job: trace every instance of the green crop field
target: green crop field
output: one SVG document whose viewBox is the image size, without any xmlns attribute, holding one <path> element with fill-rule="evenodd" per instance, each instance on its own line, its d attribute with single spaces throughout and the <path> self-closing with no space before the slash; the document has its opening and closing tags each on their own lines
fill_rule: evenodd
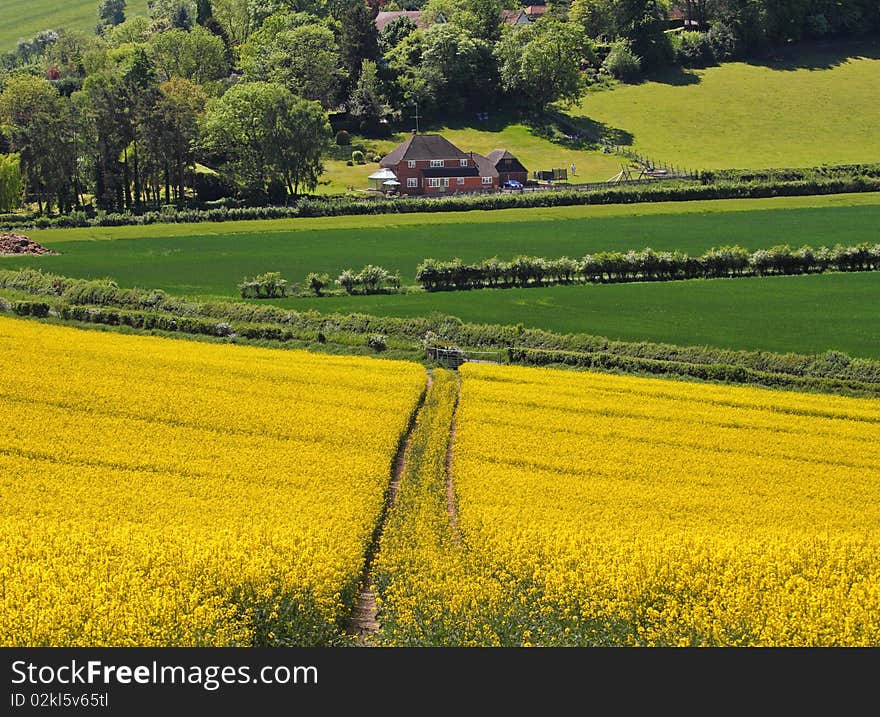
<svg viewBox="0 0 880 717">
<path fill-rule="evenodd" d="M 319 299 L 287 299 L 276 303 L 290 307 L 396 316 L 420 316 L 438 312 L 476 323 L 522 324 L 560 332 L 582 332 L 626 340 L 646 340 L 685 345 L 706 345 L 729 348 L 812 353 L 834 348 L 857 356 L 880 358 L 880 314 L 875 310 L 880 300 L 880 274 L 876 273 L 735 279 L 489 290 L 389 296 L 346 297 Z"/>
<path fill-rule="evenodd" d="M 62 28 L 81 30 L 93 34 L 97 21 L 97 0 L 66 0 L 62 3 L 55 0 L 4 0 L 0 10 L 0 52 L 8 51 L 14 48 L 18 40 L 32 37 L 41 30 Z M 127 17 L 137 14 L 146 14 L 147 0 L 128 0 L 126 12 Z"/>
<path fill-rule="evenodd" d="M 732 63 L 696 71 L 669 70 L 652 81 L 588 94 L 576 113 L 632 136 L 634 150 L 652 159 L 693 169 L 793 167 L 880 161 L 880 135 L 877 109 L 880 105 L 880 44 L 876 41 L 810 49 L 803 48 L 764 63 Z"/>
<path fill-rule="evenodd" d="M 245 275 L 277 270 L 292 281 L 301 281 L 310 270 L 336 273 L 372 262 L 400 272 L 406 283 L 412 283 L 417 263 L 427 256 L 476 260 L 495 255 L 507 259 L 519 253 L 580 256 L 591 251 L 634 248 L 677 249 L 698 253 L 719 244 L 738 243 L 751 249 L 781 243 L 814 245 L 876 241 L 880 196 L 869 194 L 813 197 L 478 212 L 107 228 L 30 232 L 35 239 L 61 253 L 57 256 L 0 258 L 0 268 L 29 266 L 77 277 L 113 277 L 123 286 L 157 288 L 190 296 L 238 299 L 236 285 Z M 583 331 L 630 339 L 647 339 L 779 350 L 816 351 L 832 347 L 862 355 L 879 356 L 880 317 L 874 308 L 880 298 L 880 278 L 876 275 L 832 275 L 797 279 L 735 280 L 361 297 L 284 300 L 291 307 L 413 316 L 438 311 L 472 321 L 529 325 L 561 331 Z"/>
</svg>

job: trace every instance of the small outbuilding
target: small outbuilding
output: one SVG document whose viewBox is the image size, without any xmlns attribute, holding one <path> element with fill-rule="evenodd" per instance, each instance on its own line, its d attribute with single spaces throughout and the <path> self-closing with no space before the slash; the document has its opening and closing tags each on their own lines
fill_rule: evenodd
<svg viewBox="0 0 880 717">
<path fill-rule="evenodd" d="M 395 173 L 390 169 L 386 168 L 382 168 L 368 176 L 368 186 L 370 190 L 381 191 L 385 192 L 390 190 L 395 191 L 400 184 Z"/>
<path fill-rule="evenodd" d="M 488 161 L 497 172 L 500 185 L 504 186 L 506 182 L 513 180 L 522 184 L 526 183 L 528 179 L 528 171 L 516 157 L 506 149 L 497 149 L 490 152 L 487 156 Z"/>
</svg>

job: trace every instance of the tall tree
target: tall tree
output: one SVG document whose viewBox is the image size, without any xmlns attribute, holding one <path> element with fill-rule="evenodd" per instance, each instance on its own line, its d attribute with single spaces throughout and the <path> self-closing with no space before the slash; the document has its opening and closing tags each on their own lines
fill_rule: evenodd
<svg viewBox="0 0 880 717">
<path fill-rule="evenodd" d="M 168 23 L 172 27 L 188 30 L 196 23 L 198 12 L 196 0 L 148 0 L 148 9 L 150 17 L 157 21 Z"/>
<path fill-rule="evenodd" d="M 520 104 L 534 111 L 541 111 L 554 101 L 575 102 L 582 96 L 585 87 L 585 82 L 581 73 L 582 65 L 595 62 L 591 45 L 582 27 L 573 23 L 543 20 L 533 25 L 524 26 L 507 33 L 496 49 L 503 86 L 506 91 L 519 99 Z"/>
<path fill-rule="evenodd" d="M 160 76 L 165 80 L 175 77 L 185 78 L 201 84 L 208 81 L 217 80 L 227 76 L 229 70 L 226 60 L 226 50 L 222 39 L 200 26 L 195 26 L 189 31 L 175 28 L 152 36 L 150 40 L 150 52 L 152 60 Z"/>
<path fill-rule="evenodd" d="M 285 124 L 286 136 L 282 138 L 283 150 L 279 158 L 279 168 L 288 191 L 291 195 L 298 195 L 301 190 L 313 192 L 323 171 L 322 156 L 331 143 L 332 131 L 326 114 L 319 103 L 296 99 L 285 107 Z"/>
<path fill-rule="evenodd" d="M 98 21 L 97 32 L 102 35 L 106 29 L 117 26 L 125 21 L 126 0 L 100 0 L 97 7 Z"/>
<path fill-rule="evenodd" d="M 75 197 L 72 186 L 73 168 L 73 136 L 69 99 L 60 96 L 50 82 L 28 75 L 17 75 L 9 78 L 0 97 L 0 125 L 10 140 L 12 150 L 20 155 L 21 166 L 27 188 L 37 199 L 40 211 L 51 211 L 55 201 L 64 212 L 72 207 Z"/>
<path fill-rule="evenodd" d="M 23 183 L 20 167 L 20 156 L 16 154 L 0 154 L 0 212 L 8 213 L 13 211 L 19 207 L 22 199 Z"/>
<path fill-rule="evenodd" d="M 243 44 L 247 39 L 251 30 L 251 16 L 248 0 L 212 0 L 212 12 L 213 16 L 225 33 L 231 47 L 235 48 Z"/>
<path fill-rule="evenodd" d="M 277 14 L 267 18 L 262 28 L 252 34 L 240 51 L 240 65 L 247 81 L 265 81 L 284 85 L 292 92 L 307 99 L 319 101 L 328 108 L 333 105 L 342 75 L 338 50 L 333 32 L 319 19 L 302 13 L 292 14 Z"/>
<path fill-rule="evenodd" d="M 317 104 L 295 98 L 287 88 L 274 83 L 254 82 L 236 85 L 210 104 L 206 115 L 204 145 L 224 160 L 240 183 L 250 191 L 264 196 L 270 181 L 283 181 L 293 194 L 301 188 L 315 187 L 321 169 L 320 156 L 330 140 L 330 127 L 325 114 Z"/>
<path fill-rule="evenodd" d="M 352 95 L 349 107 L 349 112 L 358 122 L 361 130 L 369 134 L 377 132 L 379 128 L 379 122 L 386 108 L 386 104 L 381 93 L 376 62 L 365 60 L 363 63 L 357 85 Z"/>
<path fill-rule="evenodd" d="M 353 0 L 336 16 L 341 26 L 339 46 L 342 67 L 345 73 L 341 88 L 343 97 L 348 98 L 357 84 L 363 60 L 378 61 L 380 57 L 379 36 L 375 23 L 376 13 L 368 7 L 364 0 Z"/>
<path fill-rule="evenodd" d="M 185 179 L 187 172 L 194 164 L 194 151 L 198 136 L 200 119 L 204 112 L 208 98 L 198 85 L 186 79 L 175 77 L 159 86 L 159 93 L 154 110 L 155 116 L 160 124 L 166 161 L 171 168 L 178 202 L 183 202 L 185 195 Z"/>
</svg>

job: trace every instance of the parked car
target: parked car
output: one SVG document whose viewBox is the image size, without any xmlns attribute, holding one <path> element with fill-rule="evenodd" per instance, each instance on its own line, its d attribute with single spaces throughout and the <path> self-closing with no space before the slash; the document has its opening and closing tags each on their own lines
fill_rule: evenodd
<svg viewBox="0 0 880 717">
<path fill-rule="evenodd" d="M 502 184 L 503 188 L 516 189 L 523 189 L 523 184 L 517 180 L 509 179 Z"/>
</svg>

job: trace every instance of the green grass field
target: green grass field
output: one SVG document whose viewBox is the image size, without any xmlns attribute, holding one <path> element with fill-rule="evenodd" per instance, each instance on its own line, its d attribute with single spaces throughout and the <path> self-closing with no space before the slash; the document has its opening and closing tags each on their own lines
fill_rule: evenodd
<svg viewBox="0 0 880 717">
<path fill-rule="evenodd" d="M 0 6 L 0 53 L 14 49 L 18 40 L 32 37 L 41 30 L 67 28 L 93 33 L 97 22 L 97 0 L 65 0 L 61 3 L 56 0 L 4 0 Z M 126 12 L 127 17 L 137 14 L 147 14 L 147 0 L 128 0 Z"/>
<path fill-rule="evenodd" d="M 310 271 L 336 272 L 373 262 L 398 271 L 411 284 L 417 263 L 427 256 L 476 260 L 495 255 L 507 259 L 518 253 L 580 256 L 589 251 L 636 248 L 679 249 L 695 253 L 727 242 L 755 248 L 783 242 L 813 245 L 875 241 L 880 209 L 880 195 L 867 194 L 813 197 L 478 212 L 106 228 L 31 232 L 32 237 L 62 253 L 58 256 L 0 258 L 0 268 L 30 266 L 77 277 L 112 277 L 124 286 L 155 287 L 190 296 L 237 299 L 236 285 L 244 276 L 270 270 L 281 271 L 289 280 L 300 281 Z M 441 311 L 471 321 L 535 326 L 560 331 L 583 331 L 615 337 L 774 350 L 817 351 L 833 347 L 866 356 L 880 356 L 880 316 L 875 308 L 880 298 L 880 278 L 876 275 L 832 275 L 799 279 L 738 280 L 382 296 L 284 300 L 289 307 L 409 316 Z"/>
<path fill-rule="evenodd" d="M 669 70 L 652 81 L 588 94 L 575 113 L 632 135 L 634 150 L 652 159 L 693 169 L 791 167 L 880 161 L 880 135 L 877 109 L 880 105 L 880 41 L 868 43 L 851 43 L 830 47 L 799 47 L 765 64 L 736 62 L 696 71 Z"/>
<path fill-rule="evenodd" d="M 880 358 L 880 316 L 876 309 L 880 296 L 880 273 L 862 274 L 835 274 L 792 277 L 707 280 L 680 282 L 553 287 L 541 289 L 506 289 L 407 295 L 284 300 L 276 303 L 291 307 L 397 316 L 420 316 L 436 312 L 456 316 L 466 322 L 511 324 L 516 323 L 561 332 L 584 332 L 618 339 L 786 352 L 815 353 L 834 348 L 857 356 Z"/>
</svg>

